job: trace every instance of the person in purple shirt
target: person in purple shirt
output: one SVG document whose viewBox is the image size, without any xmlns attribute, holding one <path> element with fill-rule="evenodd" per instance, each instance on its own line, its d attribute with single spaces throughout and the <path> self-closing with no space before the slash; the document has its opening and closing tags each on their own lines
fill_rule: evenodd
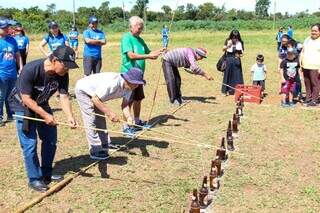
<svg viewBox="0 0 320 213">
<path fill-rule="evenodd" d="M 207 57 L 207 51 L 203 48 L 191 49 L 193 48 L 179 48 L 168 51 L 164 54 L 163 59 L 162 66 L 167 86 L 168 95 L 171 103 L 175 105 L 181 105 L 183 101 L 181 93 L 181 78 L 178 69 L 180 67 L 184 67 L 186 71 L 187 71 L 193 74 L 200 75 L 204 77 L 208 80 L 212 80 L 214 79 L 210 76 L 197 65 L 196 62 L 197 61 Z"/>
<path fill-rule="evenodd" d="M 7 114 L 7 121 L 11 121 L 13 119 L 12 115 L 12 111 L 9 106 L 7 99 L 16 82 L 18 72 L 20 72 L 23 66 L 18 47 L 16 40 L 8 34 L 8 29 L 9 25 L 6 19 L 1 19 L 0 22 L 0 126 L 4 126 L 3 117 L 3 106 L 5 102 Z M 17 63 L 20 69 L 17 73 Z"/>
</svg>

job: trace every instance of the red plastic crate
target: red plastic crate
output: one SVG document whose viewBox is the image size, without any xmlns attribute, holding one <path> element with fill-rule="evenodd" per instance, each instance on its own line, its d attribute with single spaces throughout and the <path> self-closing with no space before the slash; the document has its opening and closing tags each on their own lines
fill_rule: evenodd
<svg viewBox="0 0 320 213">
<path fill-rule="evenodd" d="M 238 84 L 237 86 L 236 84 L 235 97 L 235 101 L 237 101 L 242 93 L 243 95 L 244 101 L 247 102 L 255 103 L 260 104 L 262 100 L 261 98 L 262 96 L 262 88 L 261 86 L 253 85 L 246 85 Z"/>
</svg>

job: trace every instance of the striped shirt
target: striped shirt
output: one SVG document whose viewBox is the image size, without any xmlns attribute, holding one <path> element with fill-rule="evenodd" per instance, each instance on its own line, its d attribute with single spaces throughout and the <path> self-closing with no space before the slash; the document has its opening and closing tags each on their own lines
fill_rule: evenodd
<svg viewBox="0 0 320 213">
<path fill-rule="evenodd" d="M 167 52 L 167 53 L 164 54 L 163 59 L 168 62 L 177 67 L 191 68 L 190 69 L 193 74 L 199 75 L 203 75 L 205 73 L 204 72 L 196 63 L 196 53 L 194 49 L 190 48 L 178 48 Z"/>
</svg>

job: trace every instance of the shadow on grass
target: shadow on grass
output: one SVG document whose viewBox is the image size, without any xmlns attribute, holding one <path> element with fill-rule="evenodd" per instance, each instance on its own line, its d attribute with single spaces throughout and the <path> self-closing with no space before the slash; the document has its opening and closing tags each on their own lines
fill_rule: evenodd
<svg viewBox="0 0 320 213">
<path fill-rule="evenodd" d="M 200 102 L 205 103 L 218 104 L 218 103 L 214 101 L 209 101 L 212 100 L 216 100 L 216 97 L 212 97 L 208 96 L 210 97 L 196 96 L 186 96 L 182 98 L 185 100 L 197 101 Z"/>
<path fill-rule="evenodd" d="M 54 166 L 54 173 L 58 174 L 63 175 L 71 171 L 73 172 L 77 172 L 95 162 L 96 160 L 91 159 L 89 155 L 79 155 L 81 156 L 72 157 L 61 160 L 56 162 Z M 99 170 L 101 174 L 101 177 L 106 177 L 107 173 L 107 164 L 119 165 L 121 166 L 127 164 L 127 161 L 128 157 L 124 156 L 110 156 L 109 160 L 101 161 L 98 164 Z M 82 171 L 81 176 L 88 177 L 92 177 L 93 175 L 89 173 L 83 172 Z"/>
<path fill-rule="evenodd" d="M 169 119 L 180 121 L 186 122 L 190 121 L 187 119 L 179 118 L 172 115 L 168 115 L 164 114 L 165 115 L 159 115 L 150 119 L 149 124 L 152 124 L 156 122 L 156 123 L 155 127 L 156 125 L 175 126 L 181 126 L 181 124 L 176 124 L 170 125 L 164 124 L 167 123 Z"/>
<path fill-rule="evenodd" d="M 160 141 L 144 139 L 140 139 L 138 138 L 131 142 L 125 147 L 127 148 L 120 150 L 126 152 L 132 155 L 136 155 L 137 154 L 129 150 L 136 148 L 139 148 L 141 152 L 142 156 L 147 157 L 151 156 L 150 155 L 147 149 L 147 146 L 152 146 L 163 149 L 168 147 L 169 143 L 164 141 Z M 127 144 L 130 139 L 129 138 L 117 137 L 112 137 L 112 143 L 115 144 L 119 145 L 123 145 Z"/>
</svg>

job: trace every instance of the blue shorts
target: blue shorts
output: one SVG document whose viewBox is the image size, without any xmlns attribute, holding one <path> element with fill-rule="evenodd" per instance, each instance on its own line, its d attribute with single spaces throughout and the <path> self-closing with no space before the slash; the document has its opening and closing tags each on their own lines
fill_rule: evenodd
<svg viewBox="0 0 320 213">
<path fill-rule="evenodd" d="M 70 47 L 72 47 L 73 48 L 78 47 L 78 40 L 71 40 L 69 41 Z"/>
</svg>

